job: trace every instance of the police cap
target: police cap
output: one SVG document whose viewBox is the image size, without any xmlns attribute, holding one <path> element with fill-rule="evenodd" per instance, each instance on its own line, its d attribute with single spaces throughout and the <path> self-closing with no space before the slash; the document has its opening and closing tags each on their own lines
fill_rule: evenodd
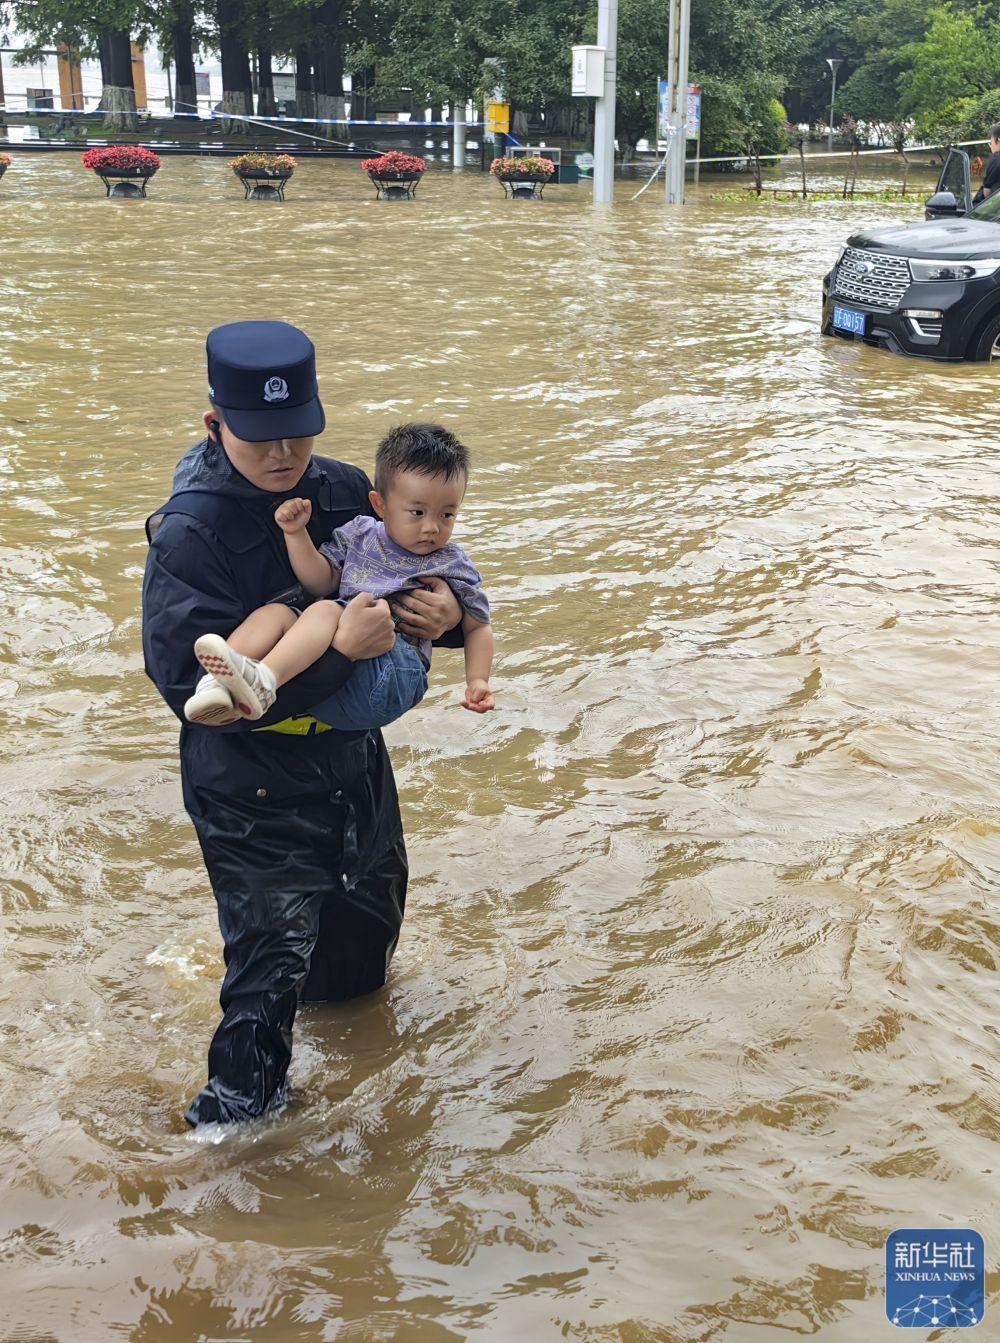
<svg viewBox="0 0 1000 1343">
<path fill-rule="evenodd" d="M 282 322 L 239 322 L 217 327 L 209 333 L 206 343 L 210 400 L 219 408 L 230 430 L 240 439 L 256 442 L 315 436 L 325 429 L 325 415 L 318 396 L 314 345 L 302 330 Z"/>
</svg>

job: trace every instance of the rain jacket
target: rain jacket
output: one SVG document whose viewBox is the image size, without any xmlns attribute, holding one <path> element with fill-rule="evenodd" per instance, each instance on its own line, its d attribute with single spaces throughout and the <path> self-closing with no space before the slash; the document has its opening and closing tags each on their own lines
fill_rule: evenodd
<svg viewBox="0 0 1000 1343">
<path fill-rule="evenodd" d="M 348 998 L 382 986 L 399 934 L 405 902 L 407 864 L 396 790 L 386 750 L 378 732 L 298 735 L 259 730 L 304 714 L 347 682 L 354 665 L 333 649 L 279 692 L 274 708 L 260 722 L 208 727 L 186 723 L 182 707 L 202 672 L 192 652 L 195 639 L 206 631 L 228 636 L 252 610 L 274 599 L 301 606 L 310 600 L 297 585 L 273 511 L 285 498 L 306 497 L 314 504 L 308 530 L 318 547 L 350 519 L 370 511 L 368 477 L 355 467 L 315 456 L 294 490 L 279 494 L 258 489 L 236 471 L 219 445 L 208 438 L 190 450 L 177 467 L 172 496 L 147 522 L 149 550 L 143 587 L 143 644 L 146 672 L 181 723 L 180 750 L 184 804 L 194 823 L 219 909 L 227 967 L 221 998 L 224 1015 L 209 1052 L 209 1082 L 187 1112 L 189 1123 L 253 1118 L 280 1097 L 291 1052 L 291 1030 L 298 999 Z"/>
</svg>

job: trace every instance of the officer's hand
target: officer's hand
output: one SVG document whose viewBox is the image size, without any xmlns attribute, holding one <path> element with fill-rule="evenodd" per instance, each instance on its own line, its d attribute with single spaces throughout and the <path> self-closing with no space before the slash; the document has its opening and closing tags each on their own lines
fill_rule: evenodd
<svg viewBox="0 0 1000 1343">
<path fill-rule="evenodd" d="M 351 599 L 343 611 L 332 646 L 343 655 L 353 661 L 369 659 L 384 654 L 392 648 L 395 640 L 395 629 L 388 603 L 382 599 L 377 600 L 369 593 L 361 592 Z"/>
<path fill-rule="evenodd" d="M 462 617 L 460 604 L 445 581 L 435 577 L 421 579 L 424 586 L 393 597 L 393 606 L 399 620 L 399 628 L 405 633 L 413 637 L 435 640 L 458 624 Z"/>
<path fill-rule="evenodd" d="M 311 501 L 300 498 L 284 501 L 275 511 L 275 521 L 282 531 L 288 534 L 294 534 L 304 529 L 311 517 L 312 509 Z"/>
</svg>

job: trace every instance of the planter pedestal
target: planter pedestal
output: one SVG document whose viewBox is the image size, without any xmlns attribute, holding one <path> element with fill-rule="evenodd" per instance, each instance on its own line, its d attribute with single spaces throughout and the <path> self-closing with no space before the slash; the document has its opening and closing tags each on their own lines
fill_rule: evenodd
<svg viewBox="0 0 1000 1343">
<path fill-rule="evenodd" d="M 140 170 L 124 170 L 96 169 L 97 173 L 105 187 L 107 197 L 146 197 L 146 186 L 153 173 Z"/>
<path fill-rule="evenodd" d="M 370 179 L 375 187 L 378 199 L 412 199 L 423 173 L 414 173 L 408 174 L 398 173 L 390 175 L 381 175 L 369 174 Z"/>
<path fill-rule="evenodd" d="M 504 190 L 505 196 L 511 199 L 540 200 L 545 187 L 551 182 L 553 175 L 545 175 L 540 174 L 509 178 L 497 177 Z"/>
<path fill-rule="evenodd" d="M 243 172 L 234 170 L 244 188 L 245 199 L 260 200 L 284 201 L 285 187 L 292 173 Z"/>
</svg>

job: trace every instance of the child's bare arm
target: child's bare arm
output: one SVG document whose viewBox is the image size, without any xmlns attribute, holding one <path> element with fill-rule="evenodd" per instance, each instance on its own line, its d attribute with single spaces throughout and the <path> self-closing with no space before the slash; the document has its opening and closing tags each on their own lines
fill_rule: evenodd
<svg viewBox="0 0 1000 1343">
<path fill-rule="evenodd" d="M 495 708 L 495 699 L 488 687 L 494 653 L 494 643 L 491 625 L 481 623 L 466 613 L 462 622 L 467 687 L 463 707 L 475 712 L 486 712 Z"/>
<path fill-rule="evenodd" d="M 275 521 L 284 534 L 290 562 L 296 576 L 307 592 L 314 596 L 324 597 L 339 591 L 340 574 L 316 548 L 306 529 L 312 510 L 311 502 L 306 499 L 293 499 L 284 502 L 275 510 Z"/>
</svg>

